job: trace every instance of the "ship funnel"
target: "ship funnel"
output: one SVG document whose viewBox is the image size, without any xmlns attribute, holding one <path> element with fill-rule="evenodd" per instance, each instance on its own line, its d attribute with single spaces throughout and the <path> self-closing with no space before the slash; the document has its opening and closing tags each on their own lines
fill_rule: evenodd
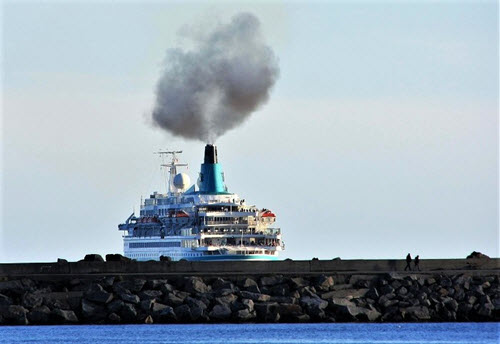
<svg viewBox="0 0 500 344">
<path fill-rule="evenodd" d="M 226 193 L 227 189 L 224 184 L 224 177 L 221 166 L 218 162 L 217 149 L 216 145 L 208 144 L 205 147 L 204 163 L 201 165 L 201 169 L 199 179 L 199 189 L 200 193 L 213 194 Z"/>
</svg>

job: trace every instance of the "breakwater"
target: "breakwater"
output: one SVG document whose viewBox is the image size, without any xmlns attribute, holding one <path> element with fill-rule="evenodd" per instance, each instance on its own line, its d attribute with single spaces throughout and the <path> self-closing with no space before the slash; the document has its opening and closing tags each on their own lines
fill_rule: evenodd
<svg viewBox="0 0 500 344">
<path fill-rule="evenodd" d="M 19 264 L 0 264 L 0 324 L 59 324 L 82 323 L 96 324 L 145 323 L 273 322 L 406 322 L 429 321 L 500 321 L 499 259 L 490 259 L 481 261 L 459 260 L 446 260 L 422 261 L 423 272 L 404 272 L 404 261 L 339 261 L 225 262 L 94 262 Z"/>
</svg>

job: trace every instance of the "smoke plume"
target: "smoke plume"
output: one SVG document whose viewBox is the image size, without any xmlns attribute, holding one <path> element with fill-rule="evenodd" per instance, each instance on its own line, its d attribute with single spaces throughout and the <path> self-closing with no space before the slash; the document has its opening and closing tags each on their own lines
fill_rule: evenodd
<svg viewBox="0 0 500 344">
<path fill-rule="evenodd" d="M 192 50 L 168 49 L 163 73 L 158 82 L 156 90 L 156 101 L 152 116 L 154 124 L 178 136 L 213 143 L 221 135 L 244 122 L 246 118 L 268 100 L 270 91 L 279 75 L 279 70 L 276 56 L 270 47 L 266 45 L 261 34 L 259 21 L 253 14 L 241 13 L 232 18 L 228 24 L 218 26 L 211 31 L 196 35 L 188 35 L 195 45 Z"/>
</svg>

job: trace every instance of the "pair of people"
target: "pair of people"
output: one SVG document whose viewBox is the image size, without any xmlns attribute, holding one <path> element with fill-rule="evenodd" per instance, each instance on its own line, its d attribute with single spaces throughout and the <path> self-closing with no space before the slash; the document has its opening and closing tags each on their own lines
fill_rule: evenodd
<svg viewBox="0 0 500 344">
<path fill-rule="evenodd" d="M 408 268 L 411 272 L 412 270 L 411 265 L 412 259 L 410 253 L 408 253 L 408 254 L 406 257 L 406 266 L 404 270 L 406 272 Z M 414 260 L 414 269 L 420 271 L 419 264 L 419 255 L 417 255 Z"/>
</svg>

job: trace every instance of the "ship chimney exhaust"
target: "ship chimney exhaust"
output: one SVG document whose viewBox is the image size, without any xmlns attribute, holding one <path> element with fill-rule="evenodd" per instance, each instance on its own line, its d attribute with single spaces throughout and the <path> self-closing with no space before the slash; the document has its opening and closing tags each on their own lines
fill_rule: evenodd
<svg viewBox="0 0 500 344">
<path fill-rule="evenodd" d="M 205 147 L 204 158 L 204 163 L 201 165 L 199 181 L 199 189 L 200 193 L 205 194 L 223 194 L 227 193 L 227 189 L 224 183 L 224 177 L 221 165 L 218 163 L 217 148 L 214 144 L 207 144 Z"/>
<path fill-rule="evenodd" d="M 214 164 L 218 163 L 217 151 L 217 147 L 215 145 L 211 144 L 207 144 L 205 147 L 205 151 L 204 162 L 206 164 Z"/>
</svg>

